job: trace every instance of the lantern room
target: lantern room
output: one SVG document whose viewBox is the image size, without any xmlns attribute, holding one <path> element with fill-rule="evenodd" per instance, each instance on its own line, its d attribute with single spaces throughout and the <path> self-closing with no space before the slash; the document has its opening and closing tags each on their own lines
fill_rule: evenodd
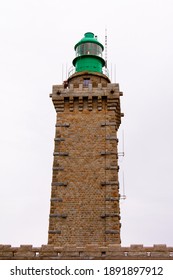
<svg viewBox="0 0 173 280">
<path fill-rule="evenodd" d="M 78 72 L 86 71 L 91 72 L 97 72 L 102 73 L 102 69 L 105 65 L 105 61 L 102 57 L 102 55 L 104 48 L 102 44 L 97 40 L 97 36 L 95 36 L 92 32 L 88 32 L 84 34 L 84 38 L 83 38 L 76 44 L 74 48 L 76 52 L 76 56 L 74 60 L 73 59 L 73 64 L 75 67 L 75 71 Z"/>
</svg>

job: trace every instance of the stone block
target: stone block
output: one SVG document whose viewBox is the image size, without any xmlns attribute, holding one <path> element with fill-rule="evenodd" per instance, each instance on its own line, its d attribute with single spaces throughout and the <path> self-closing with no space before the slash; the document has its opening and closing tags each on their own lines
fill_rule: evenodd
<svg viewBox="0 0 173 280">
<path fill-rule="evenodd" d="M 143 249 L 143 245 L 141 244 L 132 244 L 130 247 L 131 250 L 139 250 Z"/>
</svg>

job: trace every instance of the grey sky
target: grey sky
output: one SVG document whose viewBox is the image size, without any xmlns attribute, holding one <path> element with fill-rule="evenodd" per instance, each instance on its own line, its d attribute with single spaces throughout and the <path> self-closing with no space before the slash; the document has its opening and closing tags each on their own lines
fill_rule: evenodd
<svg viewBox="0 0 173 280">
<path fill-rule="evenodd" d="M 38 246 L 47 243 L 48 220 L 53 156 L 55 112 L 49 96 L 53 84 L 61 84 L 62 80 L 66 75 L 66 68 L 71 67 L 71 62 L 75 55 L 73 47 L 82 37 L 84 33 L 90 31 L 95 33 L 100 41 L 104 44 L 104 34 L 106 26 L 108 31 L 108 65 L 112 73 L 112 81 L 120 83 L 120 88 L 124 95 L 121 99 L 122 103 L 122 110 L 125 114 L 120 132 L 120 152 L 122 129 L 125 135 L 125 157 L 120 164 L 120 182 L 122 182 L 122 175 L 124 171 L 127 200 L 121 202 L 122 226 L 122 245 L 126 245 L 138 243 L 148 245 L 164 243 L 168 245 L 173 245 L 173 227 L 172 223 L 173 207 L 173 155 L 173 128 L 172 124 L 173 116 L 172 106 L 173 102 L 173 32 L 173 2 L 169 0 L 123 0 L 93 1 L 89 0 L 84 3 L 78 0 L 69 1 L 47 0 L 0 0 L 0 126 L 1 130 L 0 145 L 0 243 L 16 245 L 25 244 L 33 244 Z M 116 74 L 114 70 L 116 64 Z"/>
</svg>

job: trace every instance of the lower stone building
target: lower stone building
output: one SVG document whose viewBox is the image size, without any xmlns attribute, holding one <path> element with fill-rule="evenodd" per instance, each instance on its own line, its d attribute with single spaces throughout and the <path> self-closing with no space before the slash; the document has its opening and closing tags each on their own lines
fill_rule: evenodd
<svg viewBox="0 0 173 280">
<path fill-rule="evenodd" d="M 168 247 L 165 245 L 155 245 L 151 247 L 145 247 L 142 245 L 132 245 L 129 247 L 122 247 L 119 245 L 99 246 L 96 244 L 89 244 L 85 246 L 75 246 L 75 245 L 60 247 L 59 246 L 43 245 L 40 247 L 34 247 L 31 245 L 22 245 L 19 247 L 12 247 L 9 245 L 0 245 L 0 260 L 138 260 L 173 260 L 173 247 Z"/>
</svg>

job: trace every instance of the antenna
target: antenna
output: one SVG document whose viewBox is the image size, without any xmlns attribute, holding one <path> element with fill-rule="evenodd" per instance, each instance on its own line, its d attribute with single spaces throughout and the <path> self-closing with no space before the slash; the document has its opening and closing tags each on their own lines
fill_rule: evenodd
<svg viewBox="0 0 173 280">
<path fill-rule="evenodd" d="M 64 76 L 64 68 L 62 63 L 62 82 L 63 84 Z"/>
<path fill-rule="evenodd" d="M 120 156 L 124 157 L 125 153 L 124 152 L 124 130 L 122 130 L 122 152 L 120 152 L 119 151 L 118 156 Z"/>
<path fill-rule="evenodd" d="M 122 145 L 123 157 L 124 155 L 124 128 L 122 131 Z"/>
<path fill-rule="evenodd" d="M 123 193 L 120 197 L 122 199 L 126 199 L 125 190 L 124 176 L 124 170 L 123 172 L 123 179 L 122 177 L 123 183 L 122 181 L 123 187 L 123 191 L 122 189 Z"/>
<path fill-rule="evenodd" d="M 114 72 L 115 84 L 116 82 L 116 63 L 114 66 Z"/>
<path fill-rule="evenodd" d="M 105 28 L 105 68 L 107 68 L 107 28 Z"/>
<path fill-rule="evenodd" d="M 125 185 L 124 174 L 124 170 L 122 170 L 122 195 L 120 195 L 120 198 L 125 200 L 126 199 L 125 190 Z M 122 152 L 120 152 L 118 153 L 118 157 L 122 157 L 123 158 L 125 154 L 124 151 L 124 130 L 122 130 Z M 122 162 L 122 161 L 123 160 L 119 161 Z"/>
<path fill-rule="evenodd" d="M 67 75 L 68 69 L 67 71 L 68 67 L 68 64 L 66 62 L 66 81 L 68 77 L 67 78 L 68 73 Z"/>
</svg>

